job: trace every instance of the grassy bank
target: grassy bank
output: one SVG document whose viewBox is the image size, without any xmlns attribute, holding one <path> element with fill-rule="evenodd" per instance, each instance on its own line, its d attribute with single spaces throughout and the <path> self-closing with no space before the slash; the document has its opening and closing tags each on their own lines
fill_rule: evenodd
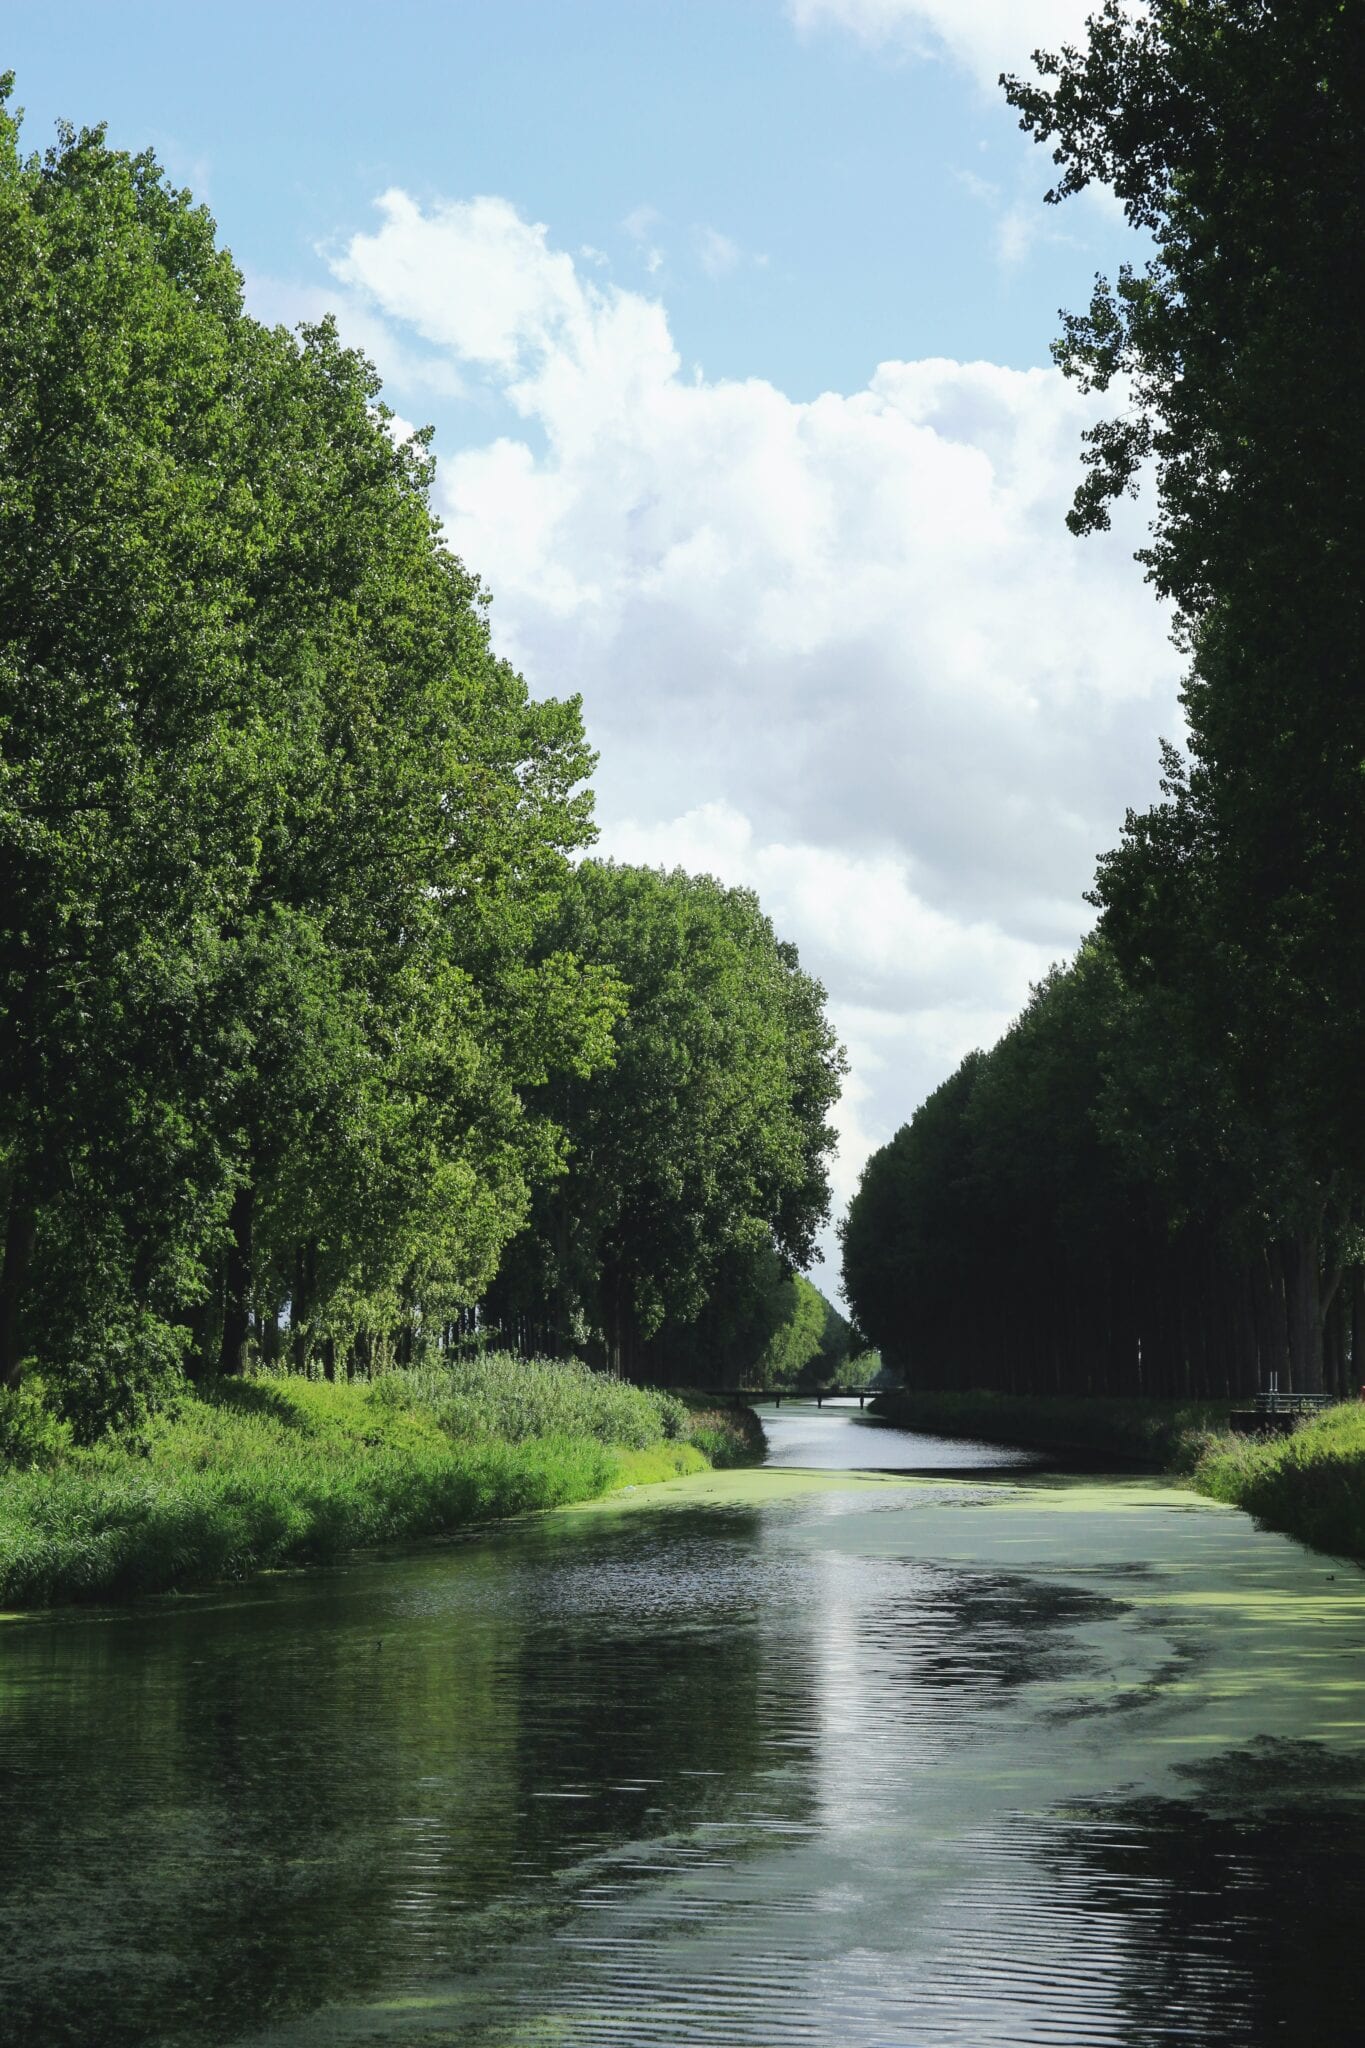
<svg viewBox="0 0 1365 2048">
<path fill-rule="evenodd" d="M 915 1391 L 878 1395 L 873 1402 L 874 1411 L 907 1428 L 944 1435 L 1067 1453 L 1096 1454 L 1154 1466 L 1187 1469 L 1199 1439 L 1226 1426 L 1229 1403 L 1189 1403 L 1110 1397 L 1017 1396 L 978 1391 L 936 1393 Z"/>
<path fill-rule="evenodd" d="M 678 1388 L 672 1392 L 688 1412 L 689 1439 L 701 1448 L 714 1466 L 722 1469 L 760 1465 L 766 1456 L 767 1441 L 760 1417 L 748 1406 L 719 1406 L 712 1395 Z"/>
<path fill-rule="evenodd" d="M 1209 1438 L 1201 1447 L 1193 1480 L 1201 1492 L 1247 1510 L 1267 1525 L 1335 1554 L 1365 1559 L 1365 1403 L 1351 1402 L 1332 1408 L 1283 1437 L 1244 1437 L 1225 1434 Z"/>
<path fill-rule="evenodd" d="M 1063 1453 L 1115 1457 L 1186 1475 L 1198 1491 L 1246 1510 L 1267 1525 L 1334 1554 L 1365 1558 L 1365 1403 L 1346 1403 L 1300 1424 L 1290 1436 L 1240 1436 L 1227 1430 L 1228 1403 L 1176 1403 L 1125 1399 L 1007 1396 L 984 1392 L 941 1393 L 909 1392 L 877 1397 L 873 1407 L 886 1418 L 908 1428 Z"/>
<path fill-rule="evenodd" d="M 633 1388 L 578 1366 L 489 1357 L 448 1369 L 391 1373 L 372 1383 L 337 1385 L 280 1376 L 225 1382 L 185 1397 L 132 1444 L 75 1450 L 37 1417 L 8 1417 L 10 1462 L 0 1466 L 0 1606 L 30 1606 L 62 1600 L 121 1599 L 250 1574 L 268 1568 L 337 1559 L 354 1548 L 430 1535 L 706 1468 L 714 1432 L 671 1396 Z"/>
</svg>

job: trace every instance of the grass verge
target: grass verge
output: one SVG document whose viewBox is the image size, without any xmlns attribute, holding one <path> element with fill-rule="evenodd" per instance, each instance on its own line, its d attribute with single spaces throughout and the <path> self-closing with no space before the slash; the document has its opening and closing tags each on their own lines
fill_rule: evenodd
<svg viewBox="0 0 1365 2048">
<path fill-rule="evenodd" d="M 370 1384 L 336 1385 L 278 1376 L 223 1382 L 184 1398 L 134 1445 L 44 1446 L 33 1463 L 0 1466 L 0 1605 L 125 1599 L 296 1564 L 332 1561 L 357 1548 L 430 1535 L 707 1468 L 706 1430 L 695 1433 L 684 1403 L 573 1366 L 494 1357 L 444 1370 L 390 1374 Z"/>
<path fill-rule="evenodd" d="M 1282 1437 L 1211 1435 L 1200 1448 L 1192 1477 L 1200 1492 L 1245 1509 L 1267 1525 L 1334 1554 L 1365 1559 L 1365 1404 L 1351 1401 L 1301 1423 L 1292 1434 Z"/>
</svg>

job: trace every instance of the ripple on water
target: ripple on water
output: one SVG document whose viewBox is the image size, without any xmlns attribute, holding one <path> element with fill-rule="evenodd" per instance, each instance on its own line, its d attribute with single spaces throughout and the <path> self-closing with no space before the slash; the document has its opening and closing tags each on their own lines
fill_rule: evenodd
<svg viewBox="0 0 1365 2048">
<path fill-rule="evenodd" d="M 444 1550 L 142 1611 L 11 1626 L 0 1671 L 0 1992 L 8 2033 L 23 2048 L 187 2048 L 190 2042 L 305 2048 L 404 2042 L 465 2048 L 598 2048 L 598 2044 L 936 2048 L 946 2043 L 1333 2048 L 1355 2040 L 1352 1972 L 1364 1899 L 1360 1731 L 1348 1706 L 1358 1672 L 1361 1584 L 1231 1513 L 1200 1512 L 1161 1486 L 810 1483 L 776 1474 L 686 1482 L 660 1497 L 507 1527 Z"/>
</svg>

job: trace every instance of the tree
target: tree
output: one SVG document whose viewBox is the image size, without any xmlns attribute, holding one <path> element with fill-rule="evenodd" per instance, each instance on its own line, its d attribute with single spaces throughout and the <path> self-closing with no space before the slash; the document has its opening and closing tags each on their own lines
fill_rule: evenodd
<svg viewBox="0 0 1365 2048">
<path fill-rule="evenodd" d="M 1072 965 L 1047 975 L 1020 1017 L 989 1054 L 974 1053 L 867 1165 L 843 1229 L 845 1288 L 861 1329 L 914 1384 L 1026 1393 L 1222 1397 L 1250 1393 L 1272 1373 L 1296 1369 L 1302 1279 L 1256 1195 L 1267 1179 L 1257 1131 L 1237 1119 L 1226 1071 L 1204 1057 L 1159 985 L 1130 988 L 1103 936 L 1086 942 Z M 1326 1332 L 1331 1385 L 1341 1391 L 1362 1334 L 1357 1289 L 1335 1291 Z"/>
<path fill-rule="evenodd" d="M 592 861 L 580 865 L 550 943 L 617 979 L 626 1000 L 611 1067 L 587 1078 L 552 1079 L 537 1100 L 568 1138 L 567 1172 L 536 1197 L 530 1230 L 512 1249 L 488 1309 L 542 1344 L 592 1343 L 621 1370 L 667 1373 L 668 1344 L 682 1331 L 728 1343 L 737 1309 L 754 1293 L 755 1260 L 772 1253 L 790 1270 L 808 1263 L 829 1202 L 825 1162 L 835 1139 L 827 1120 L 846 1063 L 824 1014 L 824 990 L 801 970 L 795 949 L 778 941 L 751 891 L 725 889 L 714 879 Z"/>
<path fill-rule="evenodd" d="M 294 335 L 253 322 L 207 212 L 167 185 L 153 159 L 109 150 L 101 130 L 63 131 L 45 157 L 22 157 L 6 79 L 0 101 L 0 1382 L 36 1359 L 89 1431 L 131 1415 L 180 1369 L 228 1369 L 279 1348 L 285 1309 L 298 1362 L 412 1338 L 450 1299 L 475 1300 L 527 1212 L 531 1182 L 556 1167 L 560 1135 L 527 1098 L 561 1067 L 585 1074 L 608 1052 L 614 1009 L 608 979 L 542 942 L 575 853 L 592 838 L 587 752 L 577 703 L 537 702 L 490 646 L 484 593 L 445 547 L 430 511 L 426 436 L 396 442 L 372 369 L 324 324 Z"/>
<path fill-rule="evenodd" d="M 1055 148 L 1058 202 L 1096 178 L 1111 185 L 1156 251 L 1142 272 L 1126 267 L 1113 288 L 1099 278 L 1088 314 L 1067 317 L 1056 359 L 1083 387 L 1127 392 L 1125 408 L 1093 430 L 1070 524 L 1079 533 L 1107 525 L 1109 504 L 1154 464 L 1159 509 L 1144 560 L 1157 589 L 1171 600 L 1191 663 L 1185 695 L 1191 762 L 1167 761 L 1168 803 L 1128 821 L 1122 846 L 1101 864 L 1096 893 L 1106 935 L 1133 988 L 1156 990 L 1199 1065 L 1220 1067 L 1260 1180 L 1237 1198 L 1293 1251 L 1293 1365 L 1301 1385 L 1321 1384 L 1321 1329 L 1340 1282 L 1341 1252 L 1358 1238 L 1365 1182 L 1363 1018 L 1365 1014 L 1365 705 L 1359 687 L 1365 518 L 1356 362 L 1365 183 L 1365 16 L 1340 0 L 1156 0 L 1136 18 L 1107 0 L 1082 50 L 1038 57 L 1043 83 L 1004 82 L 1025 128 Z"/>
</svg>

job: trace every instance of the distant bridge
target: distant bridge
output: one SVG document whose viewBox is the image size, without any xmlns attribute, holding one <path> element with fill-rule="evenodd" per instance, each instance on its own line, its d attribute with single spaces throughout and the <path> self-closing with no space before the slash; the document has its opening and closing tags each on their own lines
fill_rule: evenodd
<svg viewBox="0 0 1365 2048">
<path fill-rule="evenodd" d="M 691 1391 L 704 1393 L 713 1398 L 751 1405 L 769 1401 L 780 1408 L 783 1399 L 807 1402 L 813 1401 L 821 1408 L 825 1399 L 857 1399 L 861 1410 L 867 1400 L 889 1389 L 868 1384 L 861 1386 L 833 1386 L 818 1390 L 729 1388 L 695 1389 Z"/>
</svg>

